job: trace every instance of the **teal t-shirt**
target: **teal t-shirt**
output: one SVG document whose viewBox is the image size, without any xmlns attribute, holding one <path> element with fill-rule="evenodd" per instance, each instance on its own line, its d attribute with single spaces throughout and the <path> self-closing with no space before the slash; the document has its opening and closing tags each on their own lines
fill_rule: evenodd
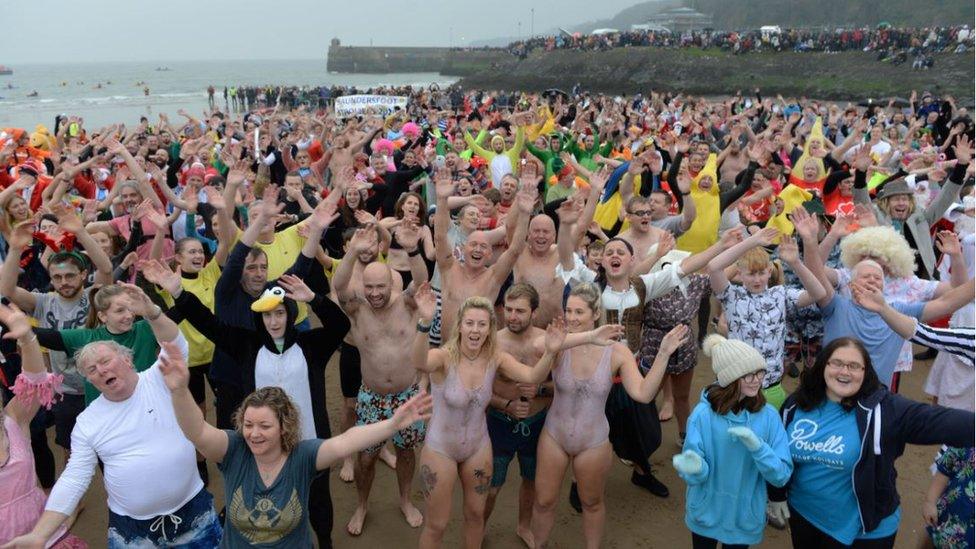
<svg viewBox="0 0 976 549">
<path fill-rule="evenodd" d="M 241 548 L 250 547 L 273 548 L 313 547 L 312 532 L 308 517 L 308 502 L 311 483 L 317 473 L 315 465 L 318 451 L 324 440 L 314 439 L 301 441 L 288 457 L 278 476 L 270 486 L 265 486 L 252 453 L 241 435 L 237 431 L 226 430 L 228 437 L 227 452 L 218 467 L 223 474 L 226 509 L 226 520 L 220 548 Z"/>
<path fill-rule="evenodd" d="M 59 332 L 65 347 L 65 352 L 68 356 L 72 356 L 79 350 L 89 343 L 100 341 L 113 341 L 132 350 L 134 366 L 137 372 L 144 371 L 154 364 L 159 353 L 159 346 L 148 322 L 143 319 L 134 323 L 130 330 L 121 334 L 114 334 L 108 331 L 104 325 L 93 329 L 84 328 L 63 330 Z M 85 401 L 86 405 L 95 400 L 101 394 L 92 384 L 85 380 Z"/>
<path fill-rule="evenodd" d="M 897 532 L 900 519 L 900 508 L 880 522 L 877 528 L 869 532 L 863 531 L 858 507 L 854 492 L 852 474 L 861 452 L 861 443 L 855 411 L 847 411 L 838 403 L 826 399 L 822 405 L 810 411 L 797 410 L 787 432 L 794 469 L 789 495 L 789 504 L 814 526 L 847 546 L 857 539 L 871 539 L 885 537 Z"/>
</svg>

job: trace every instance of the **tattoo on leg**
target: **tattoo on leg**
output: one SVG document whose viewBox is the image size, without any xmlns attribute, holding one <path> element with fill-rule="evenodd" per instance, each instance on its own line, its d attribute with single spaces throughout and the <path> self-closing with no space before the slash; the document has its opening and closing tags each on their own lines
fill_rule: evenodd
<svg viewBox="0 0 976 549">
<path fill-rule="evenodd" d="M 431 470 L 429 466 L 423 463 L 420 468 L 421 491 L 424 498 L 428 499 L 437 482 L 437 474 Z"/>
<path fill-rule="evenodd" d="M 476 494 L 483 495 L 487 495 L 490 489 L 490 477 L 484 469 L 476 469 L 474 472 L 474 476 L 478 484 L 474 488 Z"/>
</svg>

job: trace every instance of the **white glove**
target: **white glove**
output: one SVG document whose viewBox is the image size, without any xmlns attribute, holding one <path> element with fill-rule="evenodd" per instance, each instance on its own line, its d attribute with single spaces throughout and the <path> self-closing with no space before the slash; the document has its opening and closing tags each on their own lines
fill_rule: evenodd
<svg viewBox="0 0 976 549">
<path fill-rule="evenodd" d="M 736 427 L 730 427 L 727 431 L 733 440 L 740 442 L 751 452 L 753 452 L 761 448 L 762 442 L 754 432 L 749 427 L 743 426 Z"/>
<path fill-rule="evenodd" d="M 766 508 L 766 512 L 771 521 L 780 528 L 785 528 L 788 522 L 790 515 L 787 502 L 783 501 L 778 502 L 774 501 L 769 501 Z"/>
<path fill-rule="evenodd" d="M 678 472 L 690 475 L 696 474 L 702 471 L 703 467 L 703 458 L 696 453 L 690 450 L 686 450 L 680 454 L 673 456 L 672 461 L 674 467 Z"/>
</svg>

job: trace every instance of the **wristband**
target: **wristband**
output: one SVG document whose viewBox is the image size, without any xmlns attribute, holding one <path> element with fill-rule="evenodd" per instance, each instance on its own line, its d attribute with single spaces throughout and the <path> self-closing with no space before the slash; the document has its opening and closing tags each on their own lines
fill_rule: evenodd
<svg viewBox="0 0 976 549">
<path fill-rule="evenodd" d="M 419 246 L 414 249 L 414 250 L 407 253 L 408 257 L 414 257 L 420 254 L 420 250 Z"/>
<path fill-rule="evenodd" d="M 425 325 L 421 322 L 418 321 L 416 328 L 417 331 L 421 333 L 429 333 L 431 329 L 431 324 Z"/>
<path fill-rule="evenodd" d="M 512 400 L 508 400 L 504 408 L 505 411 L 507 411 L 507 410 L 513 401 Z"/>
<path fill-rule="evenodd" d="M 151 316 L 146 315 L 146 319 L 150 321 L 154 321 L 158 319 L 162 314 L 162 309 L 157 304 L 155 307 L 155 312 L 156 313 Z"/>
</svg>

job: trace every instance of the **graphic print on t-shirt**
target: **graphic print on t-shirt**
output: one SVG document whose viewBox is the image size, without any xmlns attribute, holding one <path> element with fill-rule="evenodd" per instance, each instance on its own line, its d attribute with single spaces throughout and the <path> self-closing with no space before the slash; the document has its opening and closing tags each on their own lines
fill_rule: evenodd
<svg viewBox="0 0 976 549">
<path fill-rule="evenodd" d="M 274 501 L 268 497 L 257 497 L 253 509 L 249 509 L 245 504 L 242 490 L 239 486 L 234 493 L 227 515 L 235 527 L 246 540 L 252 544 L 259 544 L 276 543 L 289 534 L 301 523 L 303 512 L 302 505 L 297 491 L 293 489 L 289 499 L 282 509 L 278 509 Z"/>
<path fill-rule="evenodd" d="M 793 422 L 788 433 L 791 452 L 795 461 L 809 462 L 815 462 L 832 469 L 844 469 L 844 455 L 847 445 L 843 434 L 836 433 L 827 435 L 821 432 L 819 436 L 820 426 L 817 422 L 810 419 L 801 419 Z"/>
</svg>

